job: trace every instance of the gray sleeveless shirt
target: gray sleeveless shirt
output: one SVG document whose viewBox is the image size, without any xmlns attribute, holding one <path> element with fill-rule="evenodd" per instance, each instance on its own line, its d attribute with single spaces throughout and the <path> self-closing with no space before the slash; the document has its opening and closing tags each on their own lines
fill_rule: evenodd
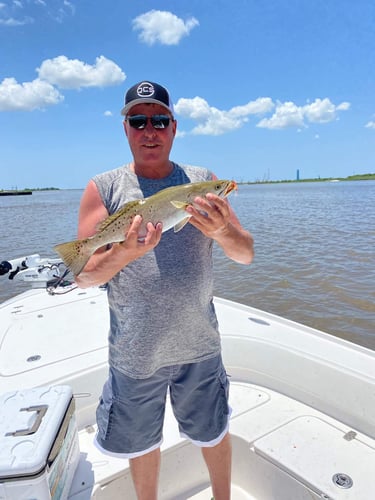
<svg viewBox="0 0 375 500">
<path fill-rule="evenodd" d="M 163 233 L 161 240 L 155 249 L 125 267 L 108 282 L 108 298 L 110 311 L 109 364 L 132 378 L 147 378 L 163 366 L 203 361 L 219 354 L 221 349 L 216 316 L 213 302 L 212 241 L 188 223 L 180 232 L 176 233 L 171 229 Z M 128 201 L 148 197 L 167 187 L 192 182 L 212 180 L 212 173 L 203 168 L 173 164 L 174 169 L 168 177 L 160 179 L 151 179 L 139 177 L 132 172 L 129 165 L 93 177 L 106 208 L 111 215 Z"/>
</svg>

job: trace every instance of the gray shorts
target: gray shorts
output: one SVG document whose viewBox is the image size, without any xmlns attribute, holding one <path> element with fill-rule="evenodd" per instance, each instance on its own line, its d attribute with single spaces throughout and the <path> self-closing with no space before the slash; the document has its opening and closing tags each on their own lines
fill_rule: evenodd
<svg viewBox="0 0 375 500">
<path fill-rule="evenodd" d="M 230 409 L 228 403 L 229 383 L 220 355 L 201 362 L 160 368 L 152 377 L 145 379 L 133 379 L 113 368 L 110 368 L 109 377 L 104 387 L 97 411 L 98 432 L 96 438 L 96 446 L 105 453 L 126 458 L 135 458 L 158 448 L 162 441 L 162 433 L 167 392 L 169 388 L 172 407 L 182 436 L 189 439 L 199 446 L 214 446 L 220 442 L 228 431 Z"/>
</svg>

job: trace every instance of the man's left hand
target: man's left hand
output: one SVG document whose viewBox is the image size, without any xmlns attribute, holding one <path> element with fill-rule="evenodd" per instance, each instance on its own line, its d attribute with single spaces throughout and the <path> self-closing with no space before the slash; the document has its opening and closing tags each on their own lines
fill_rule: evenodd
<svg viewBox="0 0 375 500">
<path fill-rule="evenodd" d="M 185 210 L 192 216 L 189 221 L 194 226 L 202 232 L 206 236 L 213 239 L 220 238 L 225 235 L 230 224 L 231 213 L 227 201 L 212 193 L 208 193 L 205 198 L 201 197 L 196 197 L 194 200 L 194 205 L 189 205 Z"/>
</svg>

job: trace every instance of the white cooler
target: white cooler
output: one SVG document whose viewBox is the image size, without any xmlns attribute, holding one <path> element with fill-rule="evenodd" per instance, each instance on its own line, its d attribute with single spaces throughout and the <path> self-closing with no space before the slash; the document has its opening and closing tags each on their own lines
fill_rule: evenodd
<svg viewBox="0 0 375 500">
<path fill-rule="evenodd" d="M 74 400 L 70 386 L 57 386 L 41 387 L 11 392 L 0 395 L 0 500 L 63 500 L 67 499 L 73 476 L 79 460 L 79 446 L 77 429 L 74 411 Z"/>
</svg>

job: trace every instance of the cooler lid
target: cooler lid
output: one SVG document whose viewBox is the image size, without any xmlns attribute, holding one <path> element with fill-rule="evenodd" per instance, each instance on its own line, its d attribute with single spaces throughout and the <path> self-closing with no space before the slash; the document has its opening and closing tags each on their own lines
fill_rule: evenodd
<svg viewBox="0 0 375 500">
<path fill-rule="evenodd" d="M 54 443 L 72 397 L 72 389 L 68 386 L 54 386 L 40 387 L 10 392 L 0 395 L 0 480 L 10 479 L 18 477 L 37 475 L 44 471 L 50 451 Z"/>
</svg>

